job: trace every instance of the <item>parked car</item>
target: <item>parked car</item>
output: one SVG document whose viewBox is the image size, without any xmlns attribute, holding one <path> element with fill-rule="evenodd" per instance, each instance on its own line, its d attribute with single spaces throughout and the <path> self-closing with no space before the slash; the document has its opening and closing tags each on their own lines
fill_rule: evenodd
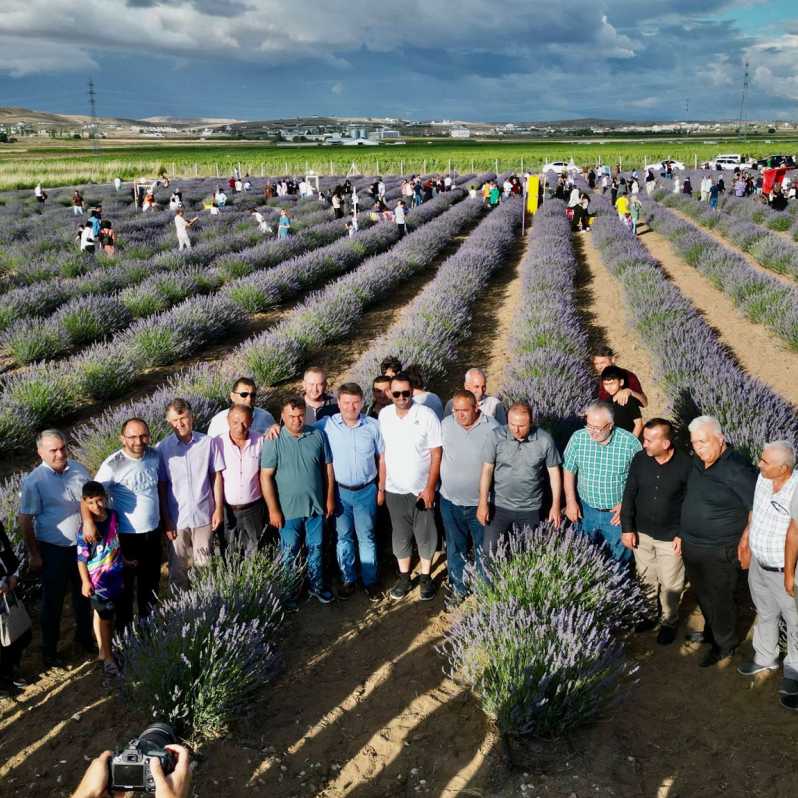
<svg viewBox="0 0 798 798">
<path fill-rule="evenodd" d="M 796 163 L 794 157 L 789 155 L 771 155 L 757 161 L 758 168 L 772 168 L 785 167 L 789 169 L 796 168 Z"/>
<path fill-rule="evenodd" d="M 542 171 L 545 172 L 553 172 L 561 174 L 568 172 L 578 172 L 580 167 L 577 167 L 573 161 L 566 162 L 562 161 L 555 161 L 544 164 Z"/>
<path fill-rule="evenodd" d="M 651 164 L 648 166 L 663 173 L 667 172 L 668 166 L 670 163 L 671 171 L 684 171 L 686 167 L 682 162 L 675 160 L 664 160 L 657 164 Z"/>
</svg>

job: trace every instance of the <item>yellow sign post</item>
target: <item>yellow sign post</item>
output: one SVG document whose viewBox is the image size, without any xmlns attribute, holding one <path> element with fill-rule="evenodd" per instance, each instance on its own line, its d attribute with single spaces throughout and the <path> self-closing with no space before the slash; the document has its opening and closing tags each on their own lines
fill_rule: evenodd
<svg viewBox="0 0 798 798">
<path fill-rule="evenodd" d="M 534 214 L 538 208 L 539 182 L 539 176 L 535 175 L 529 175 L 527 182 L 527 210 L 530 214 Z"/>
</svg>

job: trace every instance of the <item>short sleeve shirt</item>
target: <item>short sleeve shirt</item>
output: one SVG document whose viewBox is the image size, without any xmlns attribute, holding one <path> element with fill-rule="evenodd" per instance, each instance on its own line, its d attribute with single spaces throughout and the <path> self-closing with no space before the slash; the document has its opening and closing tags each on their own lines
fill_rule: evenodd
<svg viewBox="0 0 798 798">
<path fill-rule="evenodd" d="M 631 461 L 635 454 L 643 449 L 637 438 L 625 430 L 615 427 L 608 442 L 604 444 L 597 443 L 591 439 L 587 430 L 583 428 L 573 433 L 566 447 L 564 455 L 564 469 L 577 475 L 577 491 L 580 498 L 590 506 L 597 509 L 610 509 L 621 502 Z"/>
<path fill-rule="evenodd" d="M 97 543 L 88 544 L 83 538 L 82 529 L 77 538 L 77 560 L 86 564 L 90 580 L 96 596 L 103 600 L 112 600 L 121 596 L 124 588 L 123 581 L 124 562 L 118 536 L 117 515 L 112 509 L 104 522 L 96 521 L 99 539 Z"/>
<path fill-rule="evenodd" d="M 215 473 L 224 469 L 223 455 L 220 449 L 213 445 L 213 438 L 194 431 L 188 444 L 180 440 L 175 433 L 158 443 L 158 450 L 162 459 L 167 483 L 167 499 L 172 522 L 176 529 L 198 528 L 209 525 L 214 510 L 213 481 Z"/>
<path fill-rule="evenodd" d="M 379 416 L 380 429 L 385 443 L 386 478 L 386 491 L 398 494 L 417 494 L 424 490 L 429 475 L 431 462 L 431 450 L 442 446 L 441 426 L 437 416 L 430 408 L 414 402 L 404 417 L 398 417 L 394 404 L 381 409 Z"/>
<path fill-rule="evenodd" d="M 103 483 L 106 488 L 118 517 L 118 532 L 124 534 L 141 534 L 157 529 L 160 522 L 158 483 L 167 479 L 160 455 L 156 449 L 148 447 L 140 459 L 130 457 L 122 449 L 107 457 L 98 470 L 95 479 Z"/>
<path fill-rule="evenodd" d="M 642 393 L 642 386 L 636 374 L 628 370 L 624 369 L 625 375 L 625 387 L 636 393 Z M 598 397 L 600 401 L 611 401 L 611 397 L 604 389 L 600 381 L 599 386 Z"/>
<path fill-rule="evenodd" d="M 27 475 L 22 482 L 20 513 L 33 516 L 35 536 L 38 541 L 60 546 L 74 546 L 81 523 L 80 506 L 83 485 L 90 480 L 90 475 L 84 467 L 75 461 L 68 460 L 65 470 L 59 473 L 43 462 Z"/>
<path fill-rule="evenodd" d="M 475 507 L 479 501 L 479 490 L 482 466 L 482 452 L 486 442 L 492 440 L 494 432 L 499 426 L 494 418 L 481 412 L 476 423 L 468 429 L 459 424 L 453 415 L 446 416 L 441 425 L 443 448 L 441 467 L 441 482 L 440 493 L 446 499 L 456 505 L 466 507 Z"/>
<path fill-rule="evenodd" d="M 495 430 L 492 438 L 487 441 L 482 453 L 482 462 L 494 465 L 493 491 L 495 506 L 516 511 L 532 511 L 540 509 L 544 492 L 545 469 L 561 465 L 561 458 L 549 433 L 536 427 L 521 441 L 517 440 L 505 425 Z"/>
<path fill-rule="evenodd" d="M 362 415 L 354 427 L 348 426 L 340 413 L 330 416 L 325 416 L 315 424 L 315 428 L 322 430 L 326 436 L 332 456 L 332 460 L 336 483 L 346 487 L 366 484 L 377 478 L 377 456 L 384 452 L 384 444 L 378 423 L 375 419 Z"/>
<path fill-rule="evenodd" d="M 325 476 L 326 466 L 334 461 L 325 434 L 320 430 L 305 426 L 299 436 L 294 436 L 284 426 L 275 440 L 264 439 L 262 446 L 261 467 L 275 469 L 274 478 L 282 513 L 286 519 L 307 517 L 324 514 L 325 508 Z"/>
</svg>

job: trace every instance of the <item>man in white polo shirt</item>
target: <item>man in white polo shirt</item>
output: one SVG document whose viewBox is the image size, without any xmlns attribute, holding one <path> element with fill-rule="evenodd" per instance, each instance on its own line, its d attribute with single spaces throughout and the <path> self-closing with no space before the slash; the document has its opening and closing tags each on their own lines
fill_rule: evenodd
<svg viewBox="0 0 798 798">
<path fill-rule="evenodd" d="M 255 406 L 257 395 L 257 388 L 255 383 L 250 377 L 238 377 L 229 395 L 231 406 L 244 405 L 252 409 L 252 420 L 249 432 L 256 435 L 261 436 L 275 424 L 275 418 L 266 410 Z M 207 431 L 207 435 L 212 438 L 228 434 L 229 429 L 227 419 L 230 408 L 227 408 L 219 412 L 212 418 Z"/>
<path fill-rule="evenodd" d="M 392 378 L 391 385 L 392 404 L 382 410 L 379 415 L 379 423 L 385 446 L 385 457 L 379 473 L 379 492 L 384 494 L 391 520 L 393 550 L 399 565 L 399 580 L 390 592 L 391 598 L 398 600 L 407 595 L 411 588 L 410 571 L 413 538 L 415 538 L 420 558 L 420 598 L 427 601 L 435 597 L 435 587 L 431 577 L 431 566 L 437 543 L 437 532 L 433 510 L 436 486 L 439 478 L 442 450 L 441 426 L 436 414 L 427 407 L 414 402 L 412 384 L 407 374 L 399 373 Z"/>
</svg>

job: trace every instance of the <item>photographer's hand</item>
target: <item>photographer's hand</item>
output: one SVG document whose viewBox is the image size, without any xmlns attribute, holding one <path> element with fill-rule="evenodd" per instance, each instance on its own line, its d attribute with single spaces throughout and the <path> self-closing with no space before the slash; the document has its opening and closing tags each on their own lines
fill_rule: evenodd
<svg viewBox="0 0 798 798">
<path fill-rule="evenodd" d="M 73 794 L 72 798 L 107 798 L 110 773 L 109 772 L 109 761 L 112 756 L 112 751 L 105 751 L 93 760 L 85 773 L 81 782 Z M 124 798 L 124 792 L 113 792 L 114 798 Z"/>
<path fill-rule="evenodd" d="M 188 749 L 180 745 L 166 745 L 165 749 L 170 751 L 177 755 L 177 761 L 173 772 L 167 776 L 165 776 L 159 760 L 155 759 L 150 759 L 150 769 L 156 785 L 155 798 L 188 798 L 191 787 L 191 781 L 190 758 Z"/>
</svg>

